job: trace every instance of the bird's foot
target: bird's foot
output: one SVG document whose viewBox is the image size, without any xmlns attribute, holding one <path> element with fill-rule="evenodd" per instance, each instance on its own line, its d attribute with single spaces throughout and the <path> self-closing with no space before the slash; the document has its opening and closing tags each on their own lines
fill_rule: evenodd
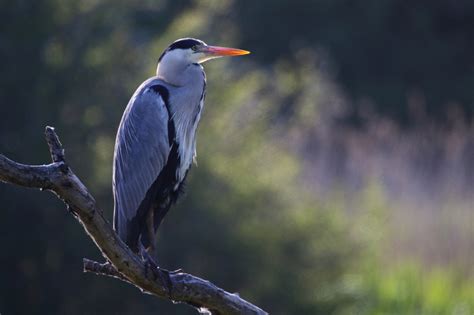
<svg viewBox="0 0 474 315">
<path fill-rule="evenodd" d="M 142 251 L 142 257 L 144 261 L 145 269 L 145 276 L 149 276 L 150 271 L 154 280 L 159 280 L 160 283 L 168 292 L 169 297 L 171 298 L 172 290 L 172 282 L 169 274 L 175 274 L 175 271 L 169 271 L 165 269 L 160 267 L 147 251 Z"/>
</svg>

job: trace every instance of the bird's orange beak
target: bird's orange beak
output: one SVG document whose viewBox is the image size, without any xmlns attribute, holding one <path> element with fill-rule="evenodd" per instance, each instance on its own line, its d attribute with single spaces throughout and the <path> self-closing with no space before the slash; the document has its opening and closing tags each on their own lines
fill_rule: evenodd
<svg viewBox="0 0 474 315">
<path fill-rule="evenodd" d="M 203 49 L 206 54 L 217 56 L 236 56 L 250 54 L 250 52 L 249 51 L 233 48 L 222 47 L 216 46 L 207 46 Z"/>
</svg>

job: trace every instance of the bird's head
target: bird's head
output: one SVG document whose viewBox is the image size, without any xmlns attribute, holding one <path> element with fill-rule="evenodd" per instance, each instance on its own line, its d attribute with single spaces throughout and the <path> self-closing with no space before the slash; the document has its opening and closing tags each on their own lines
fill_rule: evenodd
<svg viewBox="0 0 474 315">
<path fill-rule="evenodd" d="M 159 60 L 159 63 L 163 62 L 180 62 L 184 64 L 193 64 L 197 63 L 199 64 L 211 59 L 227 56 L 235 56 L 249 54 L 249 51 L 239 49 L 207 45 L 207 44 L 200 40 L 192 38 L 182 38 L 184 39 L 179 39 L 174 42 L 164 51 Z"/>
<path fill-rule="evenodd" d="M 183 84 L 188 80 L 192 80 L 192 76 L 187 75 L 183 75 L 184 72 L 195 71 L 190 65 L 198 65 L 208 60 L 226 56 L 235 56 L 249 54 L 250 52 L 244 50 L 232 48 L 214 46 L 210 46 L 200 40 L 191 38 L 183 38 L 175 41 L 165 50 L 159 59 L 157 69 L 157 76 L 172 84 L 179 85 Z"/>
</svg>

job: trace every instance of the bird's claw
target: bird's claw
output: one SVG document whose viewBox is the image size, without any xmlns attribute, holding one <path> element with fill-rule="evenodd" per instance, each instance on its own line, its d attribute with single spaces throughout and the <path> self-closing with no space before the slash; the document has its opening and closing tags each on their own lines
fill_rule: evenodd
<svg viewBox="0 0 474 315">
<path fill-rule="evenodd" d="M 173 275 L 176 274 L 184 272 L 182 271 L 184 270 L 180 268 L 172 271 L 167 271 L 168 273 Z"/>
<path fill-rule="evenodd" d="M 158 266 L 158 264 L 154 261 L 150 255 L 147 254 L 143 256 L 144 260 L 145 272 L 145 276 L 148 276 L 149 272 L 151 271 L 153 279 L 155 280 L 159 279 L 159 280 L 162 285 L 168 292 L 169 297 L 171 298 L 172 290 L 172 282 L 170 276 L 170 274 L 174 274 L 175 272 L 176 271 L 171 271 L 171 272 Z"/>
</svg>

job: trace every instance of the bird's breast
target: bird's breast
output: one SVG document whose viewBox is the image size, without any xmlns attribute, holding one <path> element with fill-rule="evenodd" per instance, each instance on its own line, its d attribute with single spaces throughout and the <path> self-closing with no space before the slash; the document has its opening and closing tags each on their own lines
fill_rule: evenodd
<svg viewBox="0 0 474 315">
<path fill-rule="evenodd" d="M 171 103 L 173 108 L 172 119 L 175 126 L 176 134 L 176 142 L 178 146 L 178 150 L 180 162 L 176 171 L 178 182 L 180 182 L 185 179 L 186 174 L 192 163 L 195 156 L 196 148 L 196 131 L 199 123 L 204 102 L 203 92 L 204 86 L 202 86 L 199 92 L 192 93 L 195 95 L 190 95 L 189 90 L 185 95 L 184 93 L 179 97 L 174 98 Z"/>
</svg>

